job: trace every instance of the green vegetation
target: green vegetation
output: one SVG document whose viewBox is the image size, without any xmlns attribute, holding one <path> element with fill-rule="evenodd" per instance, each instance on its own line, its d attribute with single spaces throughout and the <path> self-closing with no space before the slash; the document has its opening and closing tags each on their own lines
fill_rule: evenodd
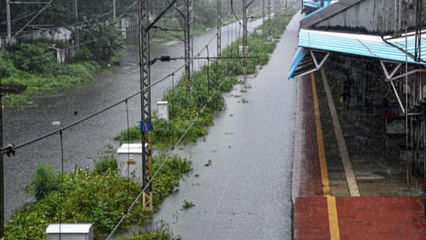
<svg viewBox="0 0 426 240">
<path fill-rule="evenodd" d="M 67 58 L 68 63 L 64 64 L 58 63 L 55 57 L 57 52 L 51 50 L 52 43 L 44 42 L 23 43 L 12 47 L 5 53 L 0 53 L 0 76 L 2 79 L 2 83 L 26 85 L 27 89 L 22 95 L 17 95 L 6 96 L 6 105 L 24 105 L 28 96 L 41 93 L 61 90 L 73 87 L 89 82 L 93 79 L 92 73 L 99 68 L 98 63 L 108 63 L 114 59 L 114 54 L 122 44 L 122 38 L 113 26 L 106 26 L 96 22 L 81 28 L 80 37 L 81 42 L 87 42 L 87 44 L 81 46 L 80 50 L 74 58 Z M 99 38 L 99 41 L 89 41 L 94 38 Z"/>
<path fill-rule="evenodd" d="M 98 62 L 104 62 L 108 63 L 111 59 L 116 51 L 122 46 L 123 42 L 123 38 L 120 32 L 112 25 L 106 25 L 95 21 L 87 26 L 83 27 L 79 33 L 80 37 L 80 42 L 85 44 L 80 47 L 80 51 L 75 59 L 85 61 L 90 60 L 94 60 Z M 94 38 L 97 41 L 93 41 Z"/>
<path fill-rule="evenodd" d="M 182 208 L 183 206 L 184 211 L 185 210 L 189 209 L 195 206 L 195 204 L 191 201 L 189 201 L 185 199 Z"/>
<path fill-rule="evenodd" d="M 177 240 L 181 238 L 173 238 L 170 233 L 162 231 L 157 231 L 155 232 L 145 233 L 128 238 L 124 238 L 127 240 Z"/>
<path fill-rule="evenodd" d="M 34 196 L 35 201 L 27 204 L 16 211 L 6 225 L 5 230 L 7 239 L 45 239 L 45 230 L 48 224 L 62 222 L 66 223 L 89 222 L 95 224 L 95 239 L 102 239 L 107 236 L 132 202 L 140 192 L 141 187 L 131 179 L 126 179 L 118 174 L 116 162 L 112 154 L 108 154 L 95 164 L 94 171 L 78 168 L 69 173 L 56 173 L 50 165 L 38 165 L 31 182 L 26 188 L 26 192 Z M 198 137 L 207 135 L 207 127 L 213 124 L 214 112 L 224 110 L 226 106 L 221 92 L 230 91 L 236 82 L 234 77 L 227 77 L 230 73 L 234 76 L 240 74 L 242 65 L 241 59 L 215 61 L 193 75 L 190 93 L 186 91 L 182 82 L 165 94 L 164 99 L 169 101 L 170 121 L 154 119 L 154 142 L 158 145 L 170 146 L 175 143 L 192 123 L 193 119 L 196 119 L 183 141 L 188 142 L 195 141 Z M 64 87 L 55 82 L 67 77 L 73 68 L 80 68 L 81 64 L 57 66 L 54 62 L 41 56 L 43 52 L 39 48 L 43 48 L 43 44 L 23 47 L 16 50 L 24 52 L 15 55 L 1 54 L 0 76 L 5 78 L 4 82 L 10 82 L 26 84 L 30 91 L 51 90 Z M 181 177 L 191 171 L 191 163 L 183 159 L 160 154 L 154 158 L 153 171 L 157 171 L 165 160 L 162 169 L 153 181 L 153 204 L 156 209 L 166 197 L 175 191 Z M 266 64 L 276 43 L 266 41 L 265 31 L 261 34 L 254 34 L 249 38 L 250 46 L 249 56 L 258 57 L 248 59 L 250 73 L 254 73 L 256 65 Z M 142 211 L 141 204 L 137 205 L 127 216 L 120 230 L 124 231 L 134 224 L 148 224 L 151 220 L 151 213 Z M 135 236 L 127 239 L 165 240 L 174 239 L 168 231 L 158 231 Z M 286 16 L 278 16 L 271 21 L 271 34 L 277 36 L 282 33 L 290 17 Z M 140 131 L 137 127 L 122 131 L 116 139 L 122 141 L 132 140 L 140 138 Z M 55 80 L 49 88 L 44 85 L 31 84 L 27 79 L 36 78 L 42 79 L 50 78 Z M 238 42 L 233 44 L 223 52 L 223 56 L 238 56 Z M 31 61 L 27 64 L 25 56 L 36 58 L 50 66 L 41 66 Z M 192 202 L 185 201 L 182 208 L 187 209 L 194 206 Z M 97 68 L 91 63 L 85 63 L 88 72 Z M 52 71 L 48 75 L 44 71 Z M 213 95 L 216 90 L 218 94 Z"/>
<path fill-rule="evenodd" d="M 59 184 L 62 179 L 61 173 L 55 173 L 50 165 L 39 165 L 28 187 L 26 188 L 27 192 L 35 196 L 36 201 L 28 204 L 16 211 L 11 220 L 7 222 L 5 229 L 7 239 L 46 239 L 45 230 L 48 224 L 61 222 L 68 223 L 80 223 L 85 222 L 94 223 L 96 239 L 104 239 L 112 230 L 122 215 L 139 193 L 141 189 L 140 185 L 119 175 L 116 168 L 115 160 L 109 154 L 97 163 L 94 171 L 78 168 L 70 173 L 63 173 L 63 185 Z M 154 171 L 158 169 L 161 162 L 166 161 L 162 169 L 153 182 L 154 189 L 153 196 L 153 203 L 156 208 L 179 184 L 180 178 L 191 170 L 191 162 L 177 157 L 168 157 L 163 154 L 154 159 L 153 167 Z M 137 204 L 135 208 L 128 215 L 122 226 L 122 231 L 134 224 L 145 224 L 151 222 L 151 213 L 142 211 L 141 204 Z M 144 239 L 171 239 L 170 234 L 163 232 L 155 232 L 151 234 L 143 234 Z"/>
<path fill-rule="evenodd" d="M 160 120 L 154 117 L 153 122 L 153 143 L 157 146 L 172 146 L 186 133 L 182 141 L 184 143 L 194 142 L 200 137 L 206 136 L 208 132 L 208 127 L 213 124 L 214 116 L 214 111 L 223 111 L 226 107 L 224 98 L 221 93 L 231 90 L 236 83 L 235 76 L 242 74 L 242 59 L 223 59 L 225 60 L 212 62 L 209 67 L 205 66 L 193 74 L 192 79 L 191 91 L 187 92 L 181 78 L 180 83 L 174 88 L 167 91 L 164 96 L 164 100 L 168 101 L 169 113 L 170 121 Z M 293 10 L 293 14 L 289 15 L 280 15 L 269 20 L 267 20 L 265 25 L 258 28 L 262 33 L 255 33 L 249 36 L 248 73 L 255 73 L 257 65 L 265 65 L 269 60 L 269 55 L 275 49 L 276 43 L 272 41 L 266 41 L 268 31 L 275 37 L 280 36 L 284 31 L 287 24 L 296 10 Z M 141 134 L 138 126 L 134 126 L 129 129 L 122 130 L 114 139 L 121 142 L 134 141 L 141 138 Z M 223 50 L 222 57 L 240 57 L 238 46 L 242 43 L 241 39 Z M 196 119 L 187 133 L 186 131 L 192 123 L 194 119 Z M 219 93 L 213 95 L 217 90 Z"/>
<path fill-rule="evenodd" d="M 88 61 L 69 64 L 60 64 L 56 62 L 52 56 L 46 52 L 48 45 L 45 43 L 35 43 L 33 44 L 23 44 L 16 47 L 8 52 L 0 53 L 0 76 L 3 84 L 19 84 L 27 86 L 27 90 L 21 95 L 9 95 L 5 97 L 6 104 L 13 105 L 21 105 L 26 104 L 26 99 L 29 95 L 44 92 L 61 90 L 92 81 L 92 72 L 99 68 L 98 64 L 92 61 Z"/>
</svg>

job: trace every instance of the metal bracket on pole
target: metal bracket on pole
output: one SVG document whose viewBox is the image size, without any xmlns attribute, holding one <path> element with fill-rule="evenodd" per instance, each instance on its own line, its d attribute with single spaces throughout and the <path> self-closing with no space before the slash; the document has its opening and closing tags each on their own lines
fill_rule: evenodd
<svg viewBox="0 0 426 240">
<path fill-rule="evenodd" d="M 329 52 L 325 52 L 309 50 L 309 53 L 314 66 L 316 67 L 309 69 L 308 69 L 305 71 L 297 74 L 297 76 L 303 76 L 319 70 L 320 70 L 326 61 L 329 57 L 331 53 Z M 315 55 L 314 52 L 318 52 L 325 53 L 325 56 L 319 61 Z M 306 62 L 300 65 L 299 66 L 300 69 L 313 64 L 310 62 Z"/>
<path fill-rule="evenodd" d="M 327 52 L 323 59 L 318 64 L 318 61 L 315 55 L 313 50 L 310 50 L 310 54 L 313 60 L 317 70 L 319 70 L 328 58 L 330 56 L 330 52 Z"/>
<path fill-rule="evenodd" d="M 390 80 L 391 85 L 394 92 L 396 96 L 401 109 L 403 113 L 405 113 L 405 109 L 400 98 L 397 90 L 394 84 L 393 80 Z"/>
<path fill-rule="evenodd" d="M 139 0 L 140 35 L 139 37 L 140 51 L 140 77 L 141 99 L 141 123 L 140 127 L 142 138 L 142 182 L 142 186 L 146 189 L 143 195 L 143 209 L 149 211 L 153 211 L 152 190 L 152 185 L 151 181 L 152 175 L 152 135 L 151 112 L 150 63 L 150 44 L 149 27 L 151 26 L 149 20 L 149 0 Z"/>
<path fill-rule="evenodd" d="M 387 80 L 392 79 L 392 78 L 400 67 L 402 66 L 402 63 L 389 61 L 381 60 L 380 59 L 380 63 L 385 74 Z M 396 65 L 394 69 L 393 69 L 391 73 L 389 73 L 387 67 L 386 69 L 385 63 L 397 64 Z"/>
</svg>

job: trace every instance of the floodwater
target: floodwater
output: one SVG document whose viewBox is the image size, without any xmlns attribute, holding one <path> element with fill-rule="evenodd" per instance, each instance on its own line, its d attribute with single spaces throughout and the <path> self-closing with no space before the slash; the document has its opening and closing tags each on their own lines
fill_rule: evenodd
<svg viewBox="0 0 426 240">
<path fill-rule="evenodd" d="M 184 240 L 199 239 L 292 239 L 292 219 L 291 185 L 297 87 L 295 81 L 287 81 L 288 71 L 297 42 L 298 24 L 300 16 L 298 13 L 292 20 L 280 41 L 269 63 L 260 71 L 258 75 L 248 79 L 248 88 L 246 93 L 242 93 L 238 88 L 226 95 L 228 109 L 218 114 L 214 126 L 210 128 L 209 136 L 179 153 L 193 161 L 193 172 L 182 181 L 178 192 L 167 198 L 154 218 L 155 222 L 164 221 L 175 235 L 180 235 Z M 185 201 L 195 204 L 192 208 L 182 209 Z"/>
<path fill-rule="evenodd" d="M 18 145 L 55 130 L 52 125 L 52 121 L 60 121 L 62 126 L 69 124 L 124 99 L 128 96 L 138 91 L 139 87 L 138 46 L 131 46 L 126 49 L 120 66 L 112 67 L 105 72 L 99 74 L 94 81 L 86 85 L 65 91 L 33 98 L 30 105 L 24 107 L 14 108 L 6 107 L 4 113 L 4 144 L 12 143 Z M 118 147 L 118 143 L 112 140 L 116 134 L 127 126 L 127 117 L 126 104 L 122 104 L 63 132 L 64 156 L 64 165 L 66 170 L 71 170 L 77 165 L 85 167 L 92 167 L 95 160 L 99 158 L 98 154 L 105 150 L 109 146 Z M 42 163 L 53 164 L 58 171 L 61 165 L 60 139 L 58 134 L 17 150 L 15 157 L 5 157 L 4 163 L 5 193 L 5 210 L 6 218 L 10 218 L 12 211 L 31 199 L 23 190 L 28 183 L 37 164 Z M 178 41 L 151 48 L 151 58 L 167 55 L 174 57 L 183 57 L 183 44 Z M 151 69 L 152 82 L 156 82 L 184 64 L 182 60 L 168 63 L 159 62 L 153 65 Z M 177 81 L 182 72 L 180 71 L 175 74 L 175 79 L 169 78 L 152 88 L 153 110 L 157 109 L 154 104 L 161 99 L 165 90 L 172 86 L 173 81 Z M 227 26 L 222 29 L 222 43 L 223 47 L 243 33 L 238 22 Z M 140 119 L 140 95 L 128 100 L 129 123 L 134 126 Z M 194 56 L 216 36 L 215 30 L 210 30 L 202 35 L 194 38 Z M 210 56 L 216 56 L 216 39 L 209 44 Z M 262 23 L 261 19 L 249 23 L 249 32 Z M 193 68 L 197 68 L 204 62 L 195 60 Z M 199 55 L 206 56 L 206 49 Z"/>
</svg>

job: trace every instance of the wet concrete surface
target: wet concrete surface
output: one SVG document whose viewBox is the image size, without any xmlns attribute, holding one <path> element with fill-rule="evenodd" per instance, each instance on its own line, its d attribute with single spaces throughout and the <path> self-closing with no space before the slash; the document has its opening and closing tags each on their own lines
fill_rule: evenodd
<svg viewBox="0 0 426 240">
<path fill-rule="evenodd" d="M 297 88 L 295 81 L 287 81 L 288 70 L 292 62 L 292 55 L 296 47 L 300 16 L 298 13 L 292 20 L 280 41 L 269 63 L 260 71 L 259 75 L 248 79 L 248 88 L 246 93 L 240 93 L 240 87 L 236 87 L 233 92 L 226 94 L 227 110 L 218 114 L 214 126 L 210 128 L 209 135 L 203 140 L 182 150 L 181 155 L 193 161 L 193 172 L 181 182 L 179 191 L 165 200 L 160 210 L 154 217 L 155 222 L 163 221 L 168 224 L 172 232 L 186 240 L 195 239 L 292 239 L 292 220 L 291 183 L 293 160 L 293 150 Z M 185 200 L 193 202 L 195 206 L 185 211 L 182 206 Z M 211 160 L 211 165 L 207 164 Z"/>
<path fill-rule="evenodd" d="M 18 145 L 55 130 L 52 126 L 52 121 L 60 121 L 63 126 L 69 124 L 115 103 L 138 91 L 140 87 L 139 82 L 138 46 L 131 46 L 126 49 L 120 66 L 113 67 L 99 74 L 94 81 L 89 84 L 58 93 L 47 94 L 31 99 L 32 104 L 23 107 L 15 108 L 6 107 L 4 113 L 4 144 L 12 143 Z M 127 126 L 126 119 L 126 107 L 124 103 L 83 123 L 64 131 L 64 145 L 65 169 L 70 170 L 79 165 L 86 167 L 92 167 L 93 163 L 108 146 L 118 147 L 118 143 L 112 140 L 116 134 Z M 17 150 L 15 157 L 6 157 L 4 162 L 5 196 L 5 210 L 6 218 L 10 217 L 13 210 L 32 199 L 22 191 L 28 183 L 37 164 L 42 163 L 53 164 L 56 169 L 60 170 L 60 149 L 59 134 L 45 139 Z M 175 70 L 183 64 L 183 60 L 166 63 L 157 63 L 153 65 L 151 70 L 152 82 L 156 82 Z M 152 58 L 164 55 L 169 55 L 175 57 L 183 56 L 183 44 L 178 42 L 154 46 L 151 50 Z M 222 47 L 224 47 L 242 34 L 238 22 L 224 27 L 222 31 Z M 155 103 L 161 99 L 165 90 L 173 86 L 173 80 L 169 78 L 152 88 L 152 94 L 153 110 L 157 108 Z M 140 118 L 140 96 L 128 100 L 130 125 L 136 125 Z M 194 54 L 198 53 L 217 34 L 213 29 L 194 39 Z M 263 21 L 260 19 L 249 22 L 249 31 L 260 25 Z M 209 46 L 211 55 L 216 55 L 216 40 L 212 40 Z M 198 60 L 193 63 L 195 68 L 201 66 L 203 62 Z M 174 81 L 178 81 L 181 71 L 176 73 Z M 206 56 L 205 50 L 200 56 Z"/>
</svg>

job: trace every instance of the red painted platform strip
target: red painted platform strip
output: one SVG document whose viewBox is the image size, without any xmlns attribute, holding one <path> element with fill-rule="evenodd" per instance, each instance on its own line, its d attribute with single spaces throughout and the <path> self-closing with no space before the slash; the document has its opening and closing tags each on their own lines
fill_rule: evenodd
<svg viewBox="0 0 426 240">
<path fill-rule="evenodd" d="M 309 76 L 310 75 L 298 78 L 299 89 L 298 100 L 297 126 L 300 127 L 295 131 L 301 137 L 302 141 L 294 144 L 299 144 L 302 146 L 295 146 L 295 151 L 300 151 L 300 154 L 295 154 L 298 159 L 294 158 L 294 162 L 299 161 L 297 165 L 297 169 L 294 169 L 294 174 L 298 174 L 298 183 L 293 185 L 298 187 L 295 197 L 312 196 L 317 195 L 322 196 L 322 184 L 320 170 L 320 164 L 318 152 L 317 138 L 316 134 L 315 115 L 313 106 L 311 81 Z"/>
<path fill-rule="evenodd" d="M 294 240 L 317 239 L 330 239 L 330 234 L 328 216 L 327 203 L 327 199 L 324 197 L 302 197 L 296 199 L 295 207 L 294 224 Z"/>
<path fill-rule="evenodd" d="M 340 235 L 340 239 L 359 240 L 370 240 L 383 239 L 390 240 L 397 239 L 422 240 L 426 239 L 426 222 L 424 218 L 423 208 L 418 198 L 412 197 L 336 197 L 337 210 Z M 329 228 L 327 202 L 325 197 L 302 197 L 296 199 L 294 221 L 294 229 L 295 239 L 330 239 L 330 232 Z"/>
<path fill-rule="evenodd" d="M 418 198 L 414 197 L 361 197 L 357 198 L 341 197 L 336 199 L 339 222 L 339 226 L 341 239 L 388 239 L 399 239 L 422 240 L 426 239 L 426 222 L 424 218 L 423 208 Z"/>
</svg>

